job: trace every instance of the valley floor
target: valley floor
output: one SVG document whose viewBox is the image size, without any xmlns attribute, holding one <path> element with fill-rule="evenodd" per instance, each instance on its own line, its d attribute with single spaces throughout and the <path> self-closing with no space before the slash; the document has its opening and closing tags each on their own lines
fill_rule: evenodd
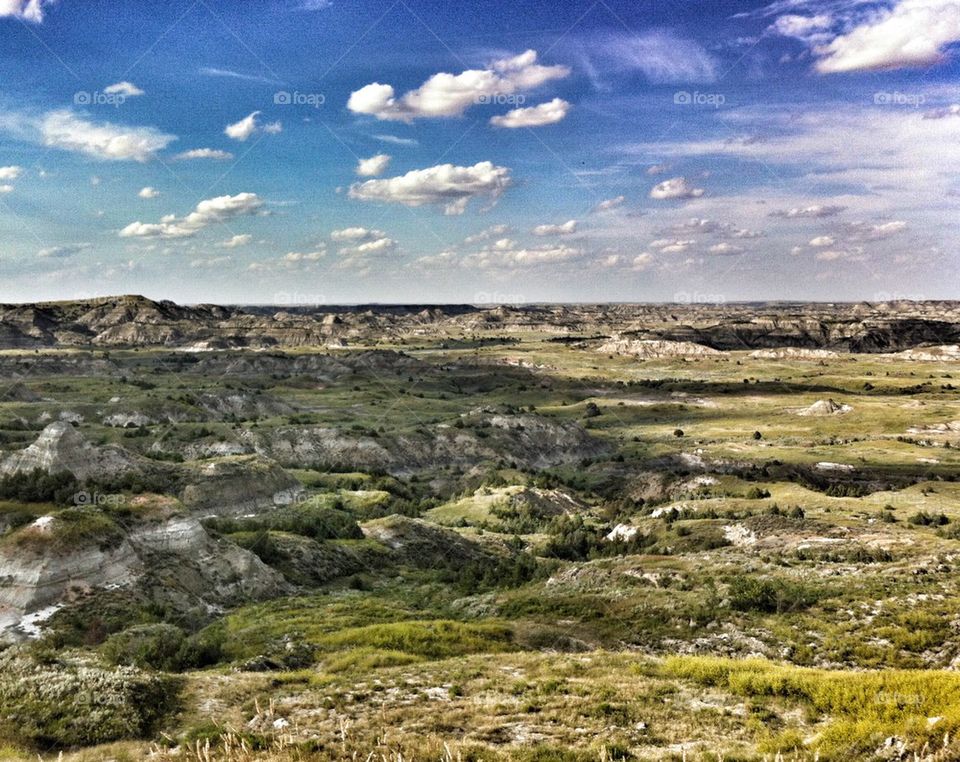
<svg viewBox="0 0 960 762">
<path fill-rule="evenodd" d="M 960 367 L 948 353 L 878 354 L 701 351 L 696 344 L 474 328 L 454 337 L 424 330 L 333 350 L 183 352 L 169 349 L 54 350 L 0 352 L 0 728 L 0 759 L 85 760 L 620 760 L 947 760 L 960 758 L 960 483 Z"/>
</svg>

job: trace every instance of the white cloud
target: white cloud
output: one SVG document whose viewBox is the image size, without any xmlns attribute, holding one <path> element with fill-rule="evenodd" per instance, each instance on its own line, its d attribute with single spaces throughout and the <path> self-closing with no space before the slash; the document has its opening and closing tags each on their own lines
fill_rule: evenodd
<svg viewBox="0 0 960 762">
<path fill-rule="evenodd" d="M 12 17 L 36 23 L 42 22 L 44 6 L 51 4 L 55 0 L 0 0 L 0 17 Z"/>
<path fill-rule="evenodd" d="M 108 86 L 104 88 L 104 93 L 109 94 L 118 94 L 127 97 L 134 97 L 144 95 L 144 91 L 129 81 L 122 81 Z"/>
<path fill-rule="evenodd" d="M 770 213 L 770 216 L 791 219 L 796 219 L 821 218 L 834 216 L 845 210 L 846 207 L 837 205 L 818 205 L 803 207 L 796 207 L 785 210 L 778 210 Z"/>
<path fill-rule="evenodd" d="M 690 239 L 682 240 L 678 239 L 674 240 L 670 239 L 659 239 L 653 241 L 649 244 L 649 248 L 656 250 L 662 253 L 672 254 L 675 253 L 682 253 L 694 246 L 696 242 Z"/>
<path fill-rule="evenodd" d="M 10 193 L 14 191 L 15 187 L 9 184 L 2 184 L 0 187 L 0 195 L 5 195 Z"/>
<path fill-rule="evenodd" d="M 498 97 L 533 89 L 547 82 L 568 76 L 571 70 L 564 65 L 546 66 L 537 63 L 537 52 L 528 50 L 514 57 L 496 60 L 485 69 L 467 70 L 455 75 L 441 72 L 432 76 L 418 88 L 410 91 L 398 98 L 393 87 L 389 84 L 371 83 L 352 93 L 348 101 L 347 108 L 355 113 L 371 115 L 378 119 L 410 122 L 417 118 L 460 116 L 473 105 L 494 101 Z"/>
<path fill-rule="evenodd" d="M 613 210 L 622 206 L 625 201 L 625 196 L 621 195 L 613 198 L 603 200 L 594 207 L 592 211 L 595 213 L 600 213 Z"/>
<path fill-rule="evenodd" d="M 359 270 L 363 273 L 368 273 L 374 261 L 378 258 L 394 254 L 397 248 L 397 242 L 387 236 L 382 231 L 364 230 L 365 235 L 359 238 L 356 234 L 352 239 L 355 245 L 341 248 L 338 253 L 342 260 L 338 263 L 339 268 Z M 349 240 L 341 237 L 341 240 Z"/>
<path fill-rule="evenodd" d="M 348 241 L 352 242 L 365 241 L 382 238 L 386 236 L 383 231 L 356 226 L 335 230 L 331 232 L 330 237 L 336 241 Z"/>
<path fill-rule="evenodd" d="M 706 83 L 716 81 L 719 67 L 715 58 L 695 41 L 680 37 L 669 31 L 656 31 L 635 35 L 620 34 L 604 36 L 591 42 L 585 58 L 593 72 L 595 85 L 602 70 L 617 73 L 640 71 L 651 82 L 657 84 L 680 83 Z"/>
<path fill-rule="evenodd" d="M 716 255 L 723 256 L 739 255 L 745 251 L 743 247 L 728 243 L 729 242 L 721 242 L 710 247 L 709 252 Z"/>
<path fill-rule="evenodd" d="M 193 149 L 180 153 L 173 157 L 176 160 L 197 160 L 202 159 L 225 160 L 230 160 L 234 158 L 233 154 L 227 151 L 209 148 Z"/>
<path fill-rule="evenodd" d="M 223 133 L 232 139 L 243 142 L 250 138 L 254 134 L 259 132 L 271 134 L 276 134 L 282 131 L 282 124 L 278 122 L 263 124 L 259 118 L 262 112 L 258 111 L 254 111 L 240 121 L 227 125 Z"/>
<path fill-rule="evenodd" d="M 503 235 L 510 232 L 510 226 L 503 224 L 499 224 L 488 227 L 476 234 L 471 235 L 464 239 L 465 244 L 470 245 Z"/>
<path fill-rule="evenodd" d="M 248 234 L 237 234 L 217 245 L 223 248 L 236 248 L 248 245 L 252 240 L 252 235 Z"/>
<path fill-rule="evenodd" d="M 24 170 L 19 166 L 14 165 L 12 166 L 6 166 L 0 167 L 0 180 L 16 180 L 21 176 Z"/>
<path fill-rule="evenodd" d="M 642 271 L 647 269 L 653 262 L 653 256 L 648 252 L 643 252 L 635 257 L 631 264 L 633 269 L 637 271 Z"/>
<path fill-rule="evenodd" d="M 327 252 L 322 248 L 308 252 L 290 252 L 284 255 L 283 261 L 289 264 L 308 262 L 315 262 L 325 257 Z"/>
<path fill-rule="evenodd" d="M 50 247 L 39 250 L 37 255 L 41 258 L 69 258 L 91 247 L 90 243 L 78 243 L 76 244 L 69 244 Z"/>
<path fill-rule="evenodd" d="M 923 119 L 941 119 L 951 117 L 960 116 L 960 104 L 951 104 L 950 106 L 929 110 L 923 114 Z"/>
<path fill-rule="evenodd" d="M 200 201 L 193 212 L 182 218 L 178 218 L 173 215 L 164 216 L 159 223 L 145 223 L 138 221 L 131 223 L 121 230 L 119 236 L 127 238 L 164 238 L 171 239 L 191 237 L 210 224 L 225 222 L 238 217 L 260 214 L 265 203 L 254 193 L 244 192 L 231 197 L 227 195 Z"/>
<path fill-rule="evenodd" d="M 495 201 L 511 184 L 510 172 L 508 168 L 484 161 L 469 167 L 464 167 L 446 164 L 408 172 L 404 175 L 391 178 L 370 180 L 350 186 L 349 197 L 366 201 L 378 201 L 416 207 L 425 205 L 442 204 L 447 215 L 462 214 L 471 199 L 486 196 Z"/>
<path fill-rule="evenodd" d="M 570 220 L 561 224 L 544 224 L 536 226 L 532 231 L 534 235 L 541 236 L 566 235 L 575 233 L 578 225 L 577 220 Z"/>
<path fill-rule="evenodd" d="M 819 73 L 832 73 L 881 70 L 908 67 L 925 67 L 941 62 L 947 45 L 960 40 L 960 4 L 954 0 L 900 0 L 885 11 L 868 13 L 860 23 L 824 45 L 813 49 L 819 59 L 815 68 Z"/>
<path fill-rule="evenodd" d="M 844 231 L 849 241 L 873 241 L 886 239 L 905 231 L 908 227 L 906 222 L 898 220 L 879 224 L 873 224 L 862 222 L 853 222 L 844 226 Z"/>
<path fill-rule="evenodd" d="M 196 269 L 207 269 L 220 267 L 229 264 L 232 260 L 232 256 L 221 256 L 202 259 L 195 259 L 190 262 L 190 267 Z"/>
<path fill-rule="evenodd" d="M 48 113 L 40 119 L 39 127 L 44 145 L 85 154 L 103 160 L 147 162 L 159 153 L 177 138 L 150 127 L 128 127 L 104 123 L 94 123 L 80 117 L 68 110 L 59 110 Z"/>
<path fill-rule="evenodd" d="M 279 85 L 285 84 L 276 79 L 260 75 L 238 72 L 233 70 L 213 67 L 202 67 L 199 70 L 200 75 L 235 79 L 245 81 Z"/>
<path fill-rule="evenodd" d="M 696 188 L 691 185 L 685 177 L 676 177 L 662 182 L 653 187 L 650 192 L 650 198 L 658 200 L 668 200 L 697 198 L 703 196 L 705 191 L 700 188 Z"/>
<path fill-rule="evenodd" d="M 390 144 L 404 146 L 418 146 L 420 142 L 412 138 L 404 138 L 388 134 L 378 134 L 371 136 L 376 140 Z"/>
<path fill-rule="evenodd" d="M 831 37 L 828 31 L 833 23 L 833 18 L 828 14 L 818 14 L 811 16 L 805 16 L 794 14 L 786 14 L 777 18 L 771 26 L 769 31 L 780 36 L 791 37 L 810 43 L 822 42 Z"/>
<path fill-rule="evenodd" d="M 138 196 L 142 199 L 152 199 L 157 198 L 161 193 L 151 186 L 147 186 L 138 191 Z"/>
<path fill-rule="evenodd" d="M 510 111 L 506 114 L 492 117 L 490 122 L 493 126 L 508 128 L 529 128 L 549 125 L 559 122 L 565 118 L 571 106 L 567 101 L 558 98 L 532 107 L 518 108 Z"/>
<path fill-rule="evenodd" d="M 822 236 L 817 236 L 809 241 L 809 246 L 816 248 L 824 248 L 833 246 L 836 244 L 836 240 L 833 236 L 826 235 Z"/>
<path fill-rule="evenodd" d="M 360 159 L 356 168 L 356 175 L 363 177 L 371 177 L 380 175 L 386 170 L 391 160 L 391 156 L 384 154 L 378 154 L 366 159 Z"/>
<path fill-rule="evenodd" d="M 829 262 L 848 259 L 850 255 L 847 251 L 841 250 L 831 249 L 819 252 L 815 255 L 815 259 L 819 261 Z"/>
</svg>

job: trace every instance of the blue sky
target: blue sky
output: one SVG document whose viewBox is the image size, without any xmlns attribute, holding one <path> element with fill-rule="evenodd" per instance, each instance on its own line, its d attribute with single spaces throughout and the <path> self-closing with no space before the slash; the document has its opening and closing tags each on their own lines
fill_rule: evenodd
<svg viewBox="0 0 960 762">
<path fill-rule="evenodd" d="M 259 303 L 562 301 L 728 301 L 758 299 L 870 300 L 957 297 L 956 221 L 960 197 L 960 96 L 955 47 L 960 38 L 960 4 L 953 0 L 798 0 L 706 2 L 613 0 L 453 3 L 430 0 L 94 1 L 0 0 L 0 301 L 26 301 L 133 292 L 186 302 Z"/>
</svg>

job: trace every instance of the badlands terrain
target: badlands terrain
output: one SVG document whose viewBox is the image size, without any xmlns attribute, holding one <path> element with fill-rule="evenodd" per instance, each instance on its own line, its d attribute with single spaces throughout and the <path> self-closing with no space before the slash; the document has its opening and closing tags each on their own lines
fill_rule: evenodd
<svg viewBox="0 0 960 762">
<path fill-rule="evenodd" d="M 0 759 L 47 760 L 753 760 L 960 759 L 960 395 L 960 307 L 958 303 L 287 307 L 182 306 L 134 296 L 0 308 Z"/>
</svg>

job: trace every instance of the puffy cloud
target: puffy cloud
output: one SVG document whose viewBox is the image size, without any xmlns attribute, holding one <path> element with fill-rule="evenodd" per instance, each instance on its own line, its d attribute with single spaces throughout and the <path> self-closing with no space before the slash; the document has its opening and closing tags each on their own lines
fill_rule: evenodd
<svg viewBox="0 0 960 762">
<path fill-rule="evenodd" d="M 240 121 L 227 125 L 223 133 L 232 139 L 243 142 L 250 138 L 254 134 L 259 132 L 271 134 L 276 134 L 282 131 L 282 125 L 279 121 L 277 122 L 262 124 L 260 119 L 261 111 L 254 111 Z"/>
<path fill-rule="evenodd" d="M 327 252 L 325 248 L 321 248 L 316 250 L 308 252 L 290 252 L 284 255 L 283 260 L 285 263 L 292 264 L 317 261 L 325 257 Z"/>
<path fill-rule="evenodd" d="M 567 101 L 558 98 L 532 107 L 518 108 L 510 111 L 506 114 L 492 117 L 490 122 L 493 126 L 508 128 L 529 128 L 543 126 L 556 123 L 564 119 L 571 106 Z"/>
<path fill-rule="evenodd" d="M 122 95 L 126 97 L 134 97 L 144 95 L 144 91 L 129 81 L 122 81 L 108 86 L 104 88 L 104 93 L 109 94 L 115 94 Z"/>
<path fill-rule="evenodd" d="M 903 221 L 891 221 L 886 223 L 876 224 L 861 222 L 848 223 L 843 229 L 848 240 L 857 242 L 882 240 L 898 234 L 907 229 L 907 223 Z"/>
<path fill-rule="evenodd" d="M 91 247 L 90 243 L 78 243 L 74 244 L 69 244 L 50 247 L 39 250 L 37 255 L 41 258 L 68 258 L 74 256 Z"/>
<path fill-rule="evenodd" d="M 577 220 L 570 220 L 561 224 L 544 224 L 536 226 L 532 231 L 534 235 L 541 236 L 566 235 L 575 233 L 578 225 Z"/>
<path fill-rule="evenodd" d="M 612 210 L 621 207 L 625 201 L 625 197 L 622 195 L 612 198 L 603 200 L 594 207 L 592 211 L 595 213 L 600 213 Z"/>
<path fill-rule="evenodd" d="M 469 167 L 464 167 L 446 164 L 408 172 L 404 175 L 391 178 L 370 180 L 351 185 L 348 196 L 360 200 L 402 204 L 413 207 L 437 204 L 442 204 L 447 215 L 462 214 L 471 199 L 486 196 L 495 201 L 511 184 L 510 172 L 508 168 L 485 161 Z"/>
<path fill-rule="evenodd" d="M 832 217 L 844 211 L 847 207 L 836 205 L 813 205 L 805 207 L 796 207 L 785 210 L 778 210 L 770 213 L 770 216 L 788 219 L 803 219 Z"/>
<path fill-rule="evenodd" d="M 516 249 L 495 247 L 473 254 L 469 255 L 462 260 L 463 266 L 483 269 L 496 268 L 523 268 L 562 263 L 581 258 L 584 252 L 580 249 L 561 245 L 559 246 L 544 246 Z"/>
<path fill-rule="evenodd" d="M 819 58 L 815 67 L 819 73 L 833 73 L 892 69 L 933 65 L 942 60 L 947 46 L 960 39 L 960 4 L 953 0 L 899 0 L 891 8 L 879 13 L 869 12 L 860 23 L 814 51 Z"/>
<path fill-rule="evenodd" d="M 176 160 L 197 160 L 202 159 L 225 160 L 233 159 L 234 155 L 230 152 L 217 149 L 205 148 L 193 149 L 180 153 L 173 157 Z"/>
<path fill-rule="evenodd" d="M 151 186 L 147 186 L 138 191 L 138 196 L 142 199 L 152 199 L 157 198 L 161 193 Z"/>
<path fill-rule="evenodd" d="M 929 110 L 923 114 L 923 119 L 941 119 L 951 117 L 960 116 L 960 104 L 951 104 L 950 106 Z"/>
<path fill-rule="evenodd" d="M 9 184 L 2 184 L 0 187 L 0 195 L 5 195 L 10 193 L 14 191 L 15 187 Z"/>
<path fill-rule="evenodd" d="M 702 197 L 706 191 L 700 188 L 693 187 L 685 177 L 677 177 L 661 182 L 652 188 L 649 195 L 651 199 L 662 200 L 686 199 Z"/>
<path fill-rule="evenodd" d="M 50 5 L 54 0 L 0 0 L 0 17 L 12 17 L 31 22 L 38 23 L 42 22 L 44 6 Z"/>
<path fill-rule="evenodd" d="M 356 168 L 356 174 L 362 177 L 371 177 L 380 175 L 386 170 L 391 160 L 391 156 L 384 154 L 378 154 L 366 159 L 360 159 Z"/>
<path fill-rule="evenodd" d="M 830 262 L 851 259 L 854 255 L 847 251 L 835 249 L 829 249 L 817 253 L 815 256 L 816 261 Z"/>
<path fill-rule="evenodd" d="M 224 266 L 232 262 L 232 256 L 221 256 L 219 257 L 212 257 L 192 260 L 190 263 L 190 267 L 196 269 L 211 269 Z"/>
<path fill-rule="evenodd" d="M 164 238 L 171 239 L 191 237 L 210 224 L 224 222 L 240 217 L 261 213 L 264 203 L 255 193 L 244 192 L 233 196 L 227 195 L 201 201 L 197 205 L 194 211 L 183 218 L 178 218 L 173 215 L 164 216 L 159 223 L 145 223 L 138 221 L 131 223 L 121 230 L 119 236 L 127 238 Z"/>
<path fill-rule="evenodd" d="M 563 245 L 548 245 L 519 248 L 514 240 L 506 238 L 496 241 L 478 251 L 460 255 L 452 251 L 446 251 L 434 256 L 424 257 L 417 260 L 417 264 L 423 266 L 455 266 L 467 269 L 515 270 L 538 267 L 544 265 L 561 264 L 581 259 L 585 255 L 581 249 Z"/>
<path fill-rule="evenodd" d="M 347 107 L 355 113 L 371 115 L 378 119 L 410 122 L 417 118 L 448 117 L 460 116 L 472 105 L 494 101 L 498 97 L 533 89 L 547 82 L 568 76 L 571 70 L 563 65 L 545 66 L 537 63 L 537 53 L 531 49 L 519 55 L 495 61 L 485 69 L 467 70 L 456 75 L 442 72 L 432 76 L 418 88 L 397 97 L 394 89 L 390 84 L 371 83 L 350 94 Z"/>
<path fill-rule="evenodd" d="M 252 240 L 252 235 L 248 234 L 237 234 L 217 245 L 223 248 L 236 248 L 248 245 Z"/>
<path fill-rule="evenodd" d="M 836 240 L 833 236 L 826 235 L 822 236 L 817 236 L 809 241 L 809 246 L 816 248 L 824 248 L 833 246 L 836 244 Z"/>
<path fill-rule="evenodd" d="M 369 240 L 383 237 L 386 235 L 383 231 L 356 226 L 332 231 L 330 237 L 336 241 L 349 241 L 353 242 Z"/>
<path fill-rule="evenodd" d="M 147 162 L 159 153 L 177 138 L 150 127 L 128 127 L 104 123 L 94 123 L 80 117 L 68 110 L 59 110 L 48 113 L 39 120 L 39 127 L 44 145 L 88 155 L 103 160 Z"/>
<path fill-rule="evenodd" d="M 16 180 L 21 176 L 24 170 L 19 166 L 14 165 L 12 166 L 6 166 L 0 167 L 0 180 Z"/>
<path fill-rule="evenodd" d="M 674 240 L 670 239 L 660 239 L 652 241 L 649 245 L 649 248 L 654 249 L 662 253 L 672 254 L 673 253 L 681 253 L 686 251 L 695 245 L 696 241 L 689 239 L 684 240 L 678 239 Z"/>
<path fill-rule="evenodd" d="M 777 18 L 771 26 L 769 31 L 774 34 L 787 37 L 792 37 L 810 43 L 821 42 L 830 39 L 831 36 L 828 31 L 833 23 L 833 18 L 828 14 L 819 14 L 812 16 L 805 16 L 794 14 L 786 14 Z"/>
<path fill-rule="evenodd" d="M 712 254 L 722 256 L 738 255 L 744 253 L 744 248 L 727 242 L 721 242 L 710 247 L 708 251 Z"/>
<path fill-rule="evenodd" d="M 633 270 L 640 271 L 646 270 L 653 262 L 653 256 L 648 252 L 643 252 L 635 257 L 631 264 Z"/>
<path fill-rule="evenodd" d="M 369 272 L 373 263 L 377 258 L 393 254 L 397 248 L 397 242 L 381 231 L 359 229 L 355 230 L 364 230 L 363 237 L 353 236 L 354 245 L 341 248 L 338 253 L 341 258 L 338 267 L 346 269 L 353 269 L 365 273 Z"/>
<path fill-rule="evenodd" d="M 465 238 L 464 243 L 470 245 L 503 235 L 510 232 L 510 226 L 503 224 L 497 224 L 489 227 L 478 233 Z"/>
</svg>

